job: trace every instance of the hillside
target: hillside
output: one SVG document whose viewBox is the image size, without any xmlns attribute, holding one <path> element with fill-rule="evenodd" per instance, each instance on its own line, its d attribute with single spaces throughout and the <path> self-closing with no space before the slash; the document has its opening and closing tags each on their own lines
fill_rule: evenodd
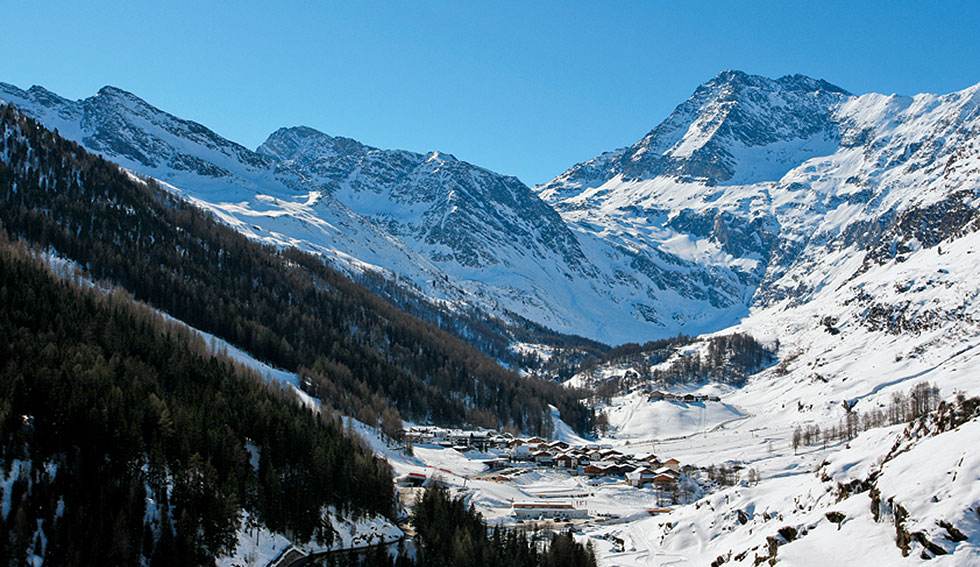
<svg viewBox="0 0 980 567">
<path fill-rule="evenodd" d="M 276 250 L 251 241 L 195 207 L 159 189 L 154 182 L 139 179 L 47 131 L 7 105 L 2 116 L 3 163 L 0 167 L 0 219 L 8 232 L 84 266 L 94 279 L 106 279 L 131 291 L 135 297 L 188 324 L 222 338 L 269 363 L 304 375 L 308 391 L 333 408 L 371 423 L 396 423 L 399 415 L 415 420 L 450 424 L 468 423 L 539 431 L 550 426 L 549 403 L 560 407 L 567 421 L 582 429 L 589 427 L 589 412 L 578 403 L 576 395 L 544 381 L 522 379 L 453 337 L 402 312 L 326 266 L 317 258 L 294 249 Z"/>
<path fill-rule="evenodd" d="M 60 280 L 20 244 L 9 243 L 4 235 L 0 248 L 0 329 L 6 339 L 0 348 L 0 436 L 0 483 L 4 503 L 0 524 L 7 535 L 0 543 L 0 561 L 17 565 L 26 557 L 52 565 L 128 564 L 211 565 L 214 557 L 232 553 L 244 516 L 274 532 L 328 546 L 338 535 L 320 518 L 328 509 L 348 514 L 395 517 L 390 468 L 344 431 L 335 415 L 311 413 L 287 392 L 268 388 L 261 377 L 225 357 L 213 355 L 199 336 L 134 302 L 124 291 L 113 292 Z"/>
</svg>

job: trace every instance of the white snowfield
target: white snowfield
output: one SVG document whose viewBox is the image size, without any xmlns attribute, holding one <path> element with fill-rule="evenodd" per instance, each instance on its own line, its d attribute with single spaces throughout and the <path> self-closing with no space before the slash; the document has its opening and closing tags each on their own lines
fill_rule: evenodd
<svg viewBox="0 0 980 567">
<path fill-rule="evenodd" d="M 855 275 L 854 262 L 843 254 L 827 257 L 811 276 L 819 282 L 808 302 L 796 306 L 791 299 L 754 310 L 740 325 L 726 331 L 745 331 L 765 342 L 779 340 L 781 364 L 755 374 L 742 389 L 721 391 L 723 401 L 746 416 L 720 425 L 711 421 L 674 440 L 657 430 L 671 423 L 670 416 L 657 415 L 667 402 L 649 402 L 637 393 L 616 398 L 609 409 L 612 442 L 622 449 L 668 455 L 697 466 L 741 462 L 743 485 L 720 490 L 669 513 L 617 526 L 605 526 L 585 531 L 596 540 L 607 565 L 709 564 L 724 556 L 726 564 L 753 565 L 756 557 L 770 556 L 768 537 L 775 537 L 777 565 L 894 565 L 920 563 L 926 548 L 913 537 L 906 558 L 897 543 L 894 506 L 885 506 L 875 520 L 870 488 L 840 497 L 837 485 L 872 479 L 881 503 L 891 500 L 908 512 L 902 527 L 910 534 L 917 532 L 947 553 L 931 560 L 940 565 L 980 565 L 980 459 L 974 455 L 980 424 L 975 418 L 957 429 L 933 436 L 918 434 L 905 453 L 884 462 L 906 426 L 870 429 L 849 443 L 803 445 L 795 455 L 791 442 L 796 427 L 818 426 L 825 430 L 840 424 L 845 417 L 844 401 L 860 413 L 887 408 L 895 394 L 905 394 L 922 381 L 938 386 L 942 399 L 951 401 L 957 393 L 980 396 L 980 344 L 976 295 L 980 266 L 975 262 L 949 262 L 949 258 L 969 259 L 980 244 L 980 236 L 973 232 L 943 242 L 940 248 L 913 250 L 901 261 L 888 261 Z M 869 326 L 867 304 L 855 299 L 862 291 L 881 305 L 898 305 L 909 320 L 929 321 L 929 325 L 892 333 Z M 762 480 L 756 485 L 745 485 L 746 470 L 758 470 Z M 786 542 L 779 529 L 789 526 L 797 531 L 794 542 Z M 949 524 L 968 538 L 957 542 L 941 524 Z M 825 516 L 832 511 L 846 515 L 839 528 Z M 834 334 L 821 322 L 827 314 L 835 316 Z M 614 550 L 613 537 L 625 540 L 624 551 Z M 646 441 L 633 432 L 658 431 Z"/>
</svg>

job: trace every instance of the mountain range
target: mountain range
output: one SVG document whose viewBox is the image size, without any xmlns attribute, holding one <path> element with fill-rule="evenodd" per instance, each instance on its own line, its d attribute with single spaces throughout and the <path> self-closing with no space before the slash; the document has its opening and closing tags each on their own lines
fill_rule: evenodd
<svg viewBox="0 0 980 567">
<path fill-rule="evenodd" d="M 905 215 L 936 204 L 970 183 L 977 164 L 978 86 L 944 96 L 854 95 L 829 83 L 798 75 L 773 79 L 727 70 L 697 88 L 690 98 L 638 142 L 575 165 L 551 181 L 535 188 L 439 152 L 383 150 L 304 127 L 280 128 L 253 152 L 200 125 L 171 115 L 122 90 L 107 86 L 91 97 L 73 102 L 37 86 L 24 90 L 0 83 L 0 97 L 59 133 L 141 175 L 154 177 L 253 239 L 281 246 L 292 245 L 319 254 L 348 273 L 369 271 L 394 279 L 449 308 L 474 308 L 505 318 L 514 313 L 554 330 L 612 343 L 715 331 L 740 321 L 750 310 L 792 296 L 798 301 L 820 286 L 810 269 L 831 250 L 852 246 L 878 252 L 902 248 L 892 226 Z"/>
</svg>

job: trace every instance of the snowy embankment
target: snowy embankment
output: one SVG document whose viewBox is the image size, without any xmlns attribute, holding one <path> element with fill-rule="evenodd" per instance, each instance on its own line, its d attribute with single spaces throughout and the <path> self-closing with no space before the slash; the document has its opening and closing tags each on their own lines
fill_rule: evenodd
<svg viewBox="0 0 980 567">
<path fill-rule="evenodd" d="M 727 403 L 711 401 L 687 402 L 662 400 L 650 402 L 643 392 L 633 392 L 614 399 L 605 411 L 610 428 L 609 437 L 619 440 L 663 440 L 706 432 L 728 422 L 744 418 L 747 415 Z"/>
<path fill-rule="evenodd" d="M 218 558 L 216 562 L 217 567 L 263 567 L 269 564 L 290 549 L 295 549 L 304 555 L 344 549 L 355 549 L 381 543 L 393 543 L 404 537 L 404 532 L 383 518 L 364 518 L 350 519 L 339 517 L 333 509 L 327 515 L 336 535 L 333 544 L 326 546 L 313 542 L 301 544 L 289 540 L 282 535 L 273 533 L 261 525 L 257 527 L 250 526 L 248 516 L 243 517 L 237 536 L 237 545 L 234 553 L 229 556 Z"/>
<path fill-rule="evenodd" d="M 712 564 L 755 565 L 775 557 L 780 565 L 844 565 L 862 561 L 883 565 L 918 564 L 924 558 L 933 556 L 936 565 L 980 565 L 980 551 L 974 542 L 980 537 L 980 517 L 976 506 L 980 499 L 980 458 L 970 449 L 980 435 L 980 421 L 974 419 L 953 430 L 933 436 L 918 430 L 908 440 L 905 426 L 869 430 L 846 445 L 804 452 L 798 456 L 776 456 L 758 485 L 743 484 L 710 494 L 693 504 L 679 508 L 667 516 L 645 518 L 630 525 L 595 529 L 589 532 L 610 565 L 656 565 L 670 558 L 700 565 Z M 614 537 L 625 541 L 623 551 L 613 550 Z"/>
</svg>

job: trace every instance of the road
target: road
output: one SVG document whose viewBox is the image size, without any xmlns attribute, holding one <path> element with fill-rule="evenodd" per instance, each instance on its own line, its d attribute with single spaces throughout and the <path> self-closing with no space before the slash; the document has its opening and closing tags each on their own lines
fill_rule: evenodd
<svg viewBox="0 0 980 567">
<path fill-rule="evenodd" d="M 271 563 L 268 567 L 306 567 L 314 564 L 313 562 L 318 559 L 329 555 L 353 551 L 367 551 L 375 548 L 395 546 L 407 538 L 403 537 L 395 541 L 364 545 L 355 547 L 317 552 L 308 555 L 304 555 L 300 550 L 292 549 L 275 562 Z"/>
</svg>

